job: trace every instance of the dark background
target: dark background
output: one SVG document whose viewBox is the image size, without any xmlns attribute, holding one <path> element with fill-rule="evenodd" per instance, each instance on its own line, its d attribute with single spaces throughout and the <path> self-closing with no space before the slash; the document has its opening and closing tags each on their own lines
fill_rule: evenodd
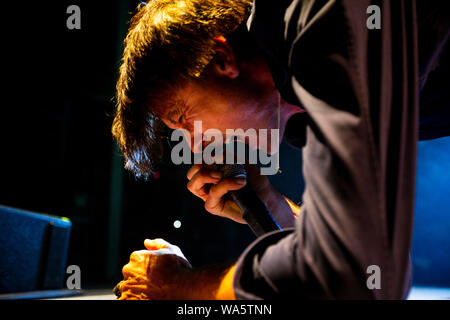
<svg viewBox="0 0 450 320">
<path fill-rule="evenodd" d="M 186 172 L 189 166 L 162 165 L 159 179 L 146 182 L 137 180 L 129 173 L 123 170 L 123 160 L 111 136 L 111 125 L 114 112 L 114 90 L 127 24 L 139 1 L 78 1 L 33 2 L 29 1 L 2 4 L 2 53 L 2 74 L 3 78 L 0 126 L 1 133 L 0 204 L 70 218 L 72 226 L 68 263 L 80 266 L 82 273 L 82 288 L 113 287 L 121 278 L 121 267 L 126 264 L 132 251 L 143 249 L 144 238 L 163 238 L 180 247 L 194 267 L 236 259 L 254 237 L 248 227 L 208 214 L 203 208 L 203 202 L 186 191 Z M 450 139 L 420 143 L 419 154 L 417 205 L 413 247 L 413 258 L 416 284 L 450 286 L 450 217 L 450 194 L 448 184 L 450 173 Z M 303 188 L 301 173 L 301 154 L 283 143 L 280 157 L 282 173 L 270 178 L 278 189 L 296 202 L 300 201 Z M 67 7 L 73 3 L 81 7 L 81 30 L 68 30 L 66 26 Z M 180 229 L 173 228 L 174 220 L 180 220 L 182 224 Z"/>
</svg>

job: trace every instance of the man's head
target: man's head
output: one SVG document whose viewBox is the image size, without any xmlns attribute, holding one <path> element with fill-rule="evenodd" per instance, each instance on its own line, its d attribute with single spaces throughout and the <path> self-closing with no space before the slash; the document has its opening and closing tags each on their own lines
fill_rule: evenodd
<svg viewBox="0 0 450 320">
<path fill-rule="evenodd" d="M 275 87 L 265 61 L 260 56 L 245 27 L 245 22 L 251 12 L 251 0 L 154 0 L 138 8 L 137 14 L 133 17 L 128 34 L 125 40 L 125 49 L 117 87 L 117 111 L 112 130 L 126 158 L 127 168 L 142 176 L 149 174 L 155 163 L 161 157 L 163 136 L 167 127 L 174 129 L 185 129 L 192 132 L 193 120 L 203 120 L 203 129 L 214 128 L 221 130 L 239 128 L 270 129 L 273 125 L 276 112 L 261 106 L 275 99 Z"/>
</svg>

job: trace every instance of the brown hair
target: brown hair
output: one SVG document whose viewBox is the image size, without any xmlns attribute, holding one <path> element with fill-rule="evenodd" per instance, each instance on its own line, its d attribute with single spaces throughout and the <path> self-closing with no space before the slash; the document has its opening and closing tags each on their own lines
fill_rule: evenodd
<svg viewBox="0 0 450 320">
<path fill-rule="evenodd" d="M 220 36 L 227 37 L 239 27 L 249 15 L 252 1 L 248 0 L 153 0 L 137 7 L 137 11 L 130 23 L 130 27 L 124 43 L 125 48 L 116 89 L 117 108 L 112 128 L 112 132 L 125 156 L 126 168 L 133 171 L 137 176 L 148 176 L 154 168 L 155 163 L 160 160 L 163 150 L 162 139 L 167 132 L 164 125 L 157 115 L 157 111 L 167 107 L 171 102 L 164 93 L 174 89 L 184 79 L 198 78 L 215 54 L 215 37 Z"/>
</svg>

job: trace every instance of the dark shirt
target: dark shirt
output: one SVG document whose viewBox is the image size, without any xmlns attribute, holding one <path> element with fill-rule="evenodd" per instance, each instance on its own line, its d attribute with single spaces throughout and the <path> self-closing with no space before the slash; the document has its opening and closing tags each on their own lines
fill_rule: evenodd
<svg viewBox="0 0 450 320">
<path fill-rule="evenodd" d="M 268 1 L 256 0 L 248 25 L 250 31 L 258 41 L 267 58 L 274 80 L 284 100 L 304 108 L 307 112 L 293 117 L 288 122 L 285 138 L 293 144 L 303 148 L 303 172 L 305 183 L 302 208 L 294 228 L 264 235 L 247 248 L 238 260 L 234 284 L 236 298 L 251 299 L 282 297 L 356 299 L 398 299 L 407 297 L 411 281 L 410 251 L 413 220 L 416 157 L 420 115 L 420 137 L 426 139 L 450 135 L 448 59 L 444 59 L 449 31 L 449 11 L 439 7 L 447 1 L 426 3 L 412 0 L 384 1 L 346 0 L 338 1 L 306 1 L 296 0 Z M 367 7 L 377 3 L 381 9 L 381 30 L 366 28 Z M 373 265 L 379 267 L 381 288 L 371 288 L 367 284 Z"/>
</svg>

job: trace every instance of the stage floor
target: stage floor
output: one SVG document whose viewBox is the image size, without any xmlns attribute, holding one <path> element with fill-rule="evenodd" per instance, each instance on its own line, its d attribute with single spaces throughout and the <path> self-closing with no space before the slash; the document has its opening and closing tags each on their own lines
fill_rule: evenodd
<svg viewBox="0 0 450 320">
<path fill-rule="evenodd" d="M 450 288 L 426 287 L 413 287 L 411 290 L 407 300 L 450 300 Z M 84 295 L 71 297 L 59 298 L 57 299 L 74 300 L 113 300 L 117 297 L 109 290 L 104 290 L 102 291 L 98 291 L 88 292 Z"/>
<path fill-rule="evenodd" d="M 105 289 L 103 290 L 58 290 L 40 291 L 21 293 L 2 295 L 0 295 L 0 300 L 14 300 L 29 299 L 52 300 L 113 300 L 116 298 L 111 289 Z M 450 288 L 430 287 L 413 287 L 411 290 L 407 300 L 450 300 Z"/>
</svg>

